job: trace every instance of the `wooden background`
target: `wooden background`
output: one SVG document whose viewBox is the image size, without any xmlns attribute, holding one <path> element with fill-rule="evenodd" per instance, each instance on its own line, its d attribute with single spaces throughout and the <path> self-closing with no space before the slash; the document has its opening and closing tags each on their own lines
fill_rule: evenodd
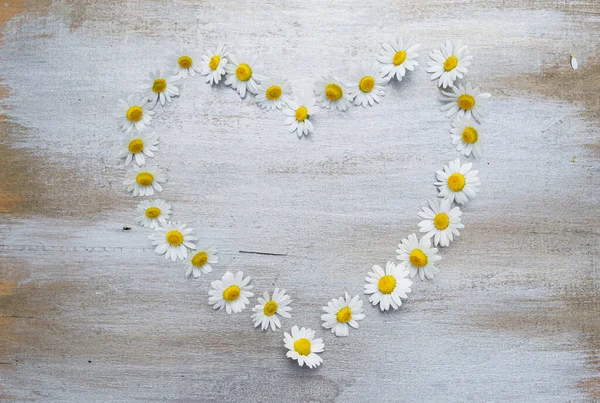
<svg viewBox="0 0 600 403">
<path fill-rule="evenodd" d="M 599 159 L 600 89 L 600 3 L 596 0 L 478 0 L 297 1 L 5 0 L 0 8 L 0 401 L 346 402 L 397 401 L 600 401 Z M 153 127 L 162 139 L 155 162 L 170 178 L 161 197 L 173 203 L 175 218 L 191 224 L 203 242 L 211 242 L 223 249 L 218 270 L 199 280 L 184 279 L 184 268 L 152 253 L 147 231 L 133 224 L 134 210 L 139 200 L 127 195 L 122 184 L 125 170 L 116 156 L 120 135 L 111 115 L 117 100 L 134 92 L 150 70 L 166 67 L 168 52 L 182 44 L 201 52 L 222 42 L 256 50 L 264 62 L 263 73 L 290 77 L 295 89 L 310 90 L 317 76 L 331 72 L 346 80 L 360 62 L 375 59 L 378 43 L 398 35 L 415 35 L 423 46 L 420 70 L 401 83 L 388 86 L 383 104 L 367 109 L 356 107 L 344 114 L 318 110 L 314 117 L 316 133 L 303 141 L 287 133 L 282 113 L 262 113 L 251 98 L 242 101 L 230 88 L 207 86 L 199 77 L 183 81 L 181 97 L 159 114 Z M 439 93 L 424 71 L 429 51 L 447 38 L 469 43 L 475 58 L 468 79 L 494 95 L 485 126 L 484 155 L 476 164 L 482 180 L 481 195 L 464 209 L 465 229 L 443 256 L 435 282 L 416 281 L 412 294 L 400 311 L 382 314 L 370 306 L 359 330 L 342 340 L 320 328 L 320 306 L 345 292 L 360 294 L 368 268 L 395 258 L 396 243 L 417 229 L 419 206 L 436 194 L 433 173 L 458 155 L 449 141 L 450 122 L 439 110 Z M 324 364 L 316 371 L 303 370 L 285 357 L 282 331 L 265 333 L 251 327 L 250 309 L 236 316 L 213 311 L 207 302 L 209 283 L 229 270 L 251 274 L 257 292 L 283 286 L 293 296 L 293 319 L 284 321 L 285 331 L 295 324 L 316 328 L 325 341 Z M 570 52 L 580 60 L 576 73 L 568 65 Z M 280 255 L 245 254 L 243 250 Z"/>
</svg>

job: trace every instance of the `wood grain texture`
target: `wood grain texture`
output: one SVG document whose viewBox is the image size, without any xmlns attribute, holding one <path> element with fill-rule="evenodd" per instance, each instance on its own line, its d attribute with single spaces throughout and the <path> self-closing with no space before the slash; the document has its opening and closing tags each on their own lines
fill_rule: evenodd
<svg viewBox="0 0 600 403">
<path fill-rule="evenodd" d="M 600 89 L 600 4 L 596 1 L 517 1 L 397 0 L 358 2 L 326 1 L 176 1 L 126 0 L 9 1 L 0 5 L 0 390 L 1 401 L 345 402 L 398 401 L 600 401 L 599 159 Z M 314 117 L 316 133 L 303 141 L 287 133 L 281 113 L 263 113 L 251 98 L 241 101 L 235 92 L 222 86 L 211 88 L 198 77 L 183 81 L 181 97 L 158 113 L 153 127 L 162 140 L 154 164 L 167 171 L 169 181 L 160 197 L 173 203 L 175 218 L 193 225 L 201 241 L 217 244 L 222 251 L 218 270 L 199 280 L 185 280 L 183 265 L 170 263 L 153 253 L 145 231 L 132 223 L 137 202 L 121 185 L 126 170 L 115 156 L 120 136 L 110 114 L 117 100 L 135 91 L 149 70 L 165 67 L 169 50 L 183 44 L 201 52 L 222 42 L 256 50 L 264 60 L 264 73 L 289 77 L 295 89 L 309 91 L 318 75 L 331 72 L 346 80 L 360 62 L 374 59 L 378 43 L 398 35 L 415 35 L 423 45 L 419 71 L 402 82 L 389 85 L 383 103 L 370 109 L 355 107 L 344 114 L 319 110 Z M 478 198 L 463 209 L 465 228 L 454 245 L 442 251 L 441 274 L 432 282 L 416 281 L 411 296 L 399 311 L 383 314 L 369 307 L 359 330 L 342 340 L 320 328 L 320 306 L 345 292 L 360 294 L 367 269 L 395 258 L 395 244 L 417 228 L 419 206 L 435 195 L 433 172 L 458 155 L 449 140 L 450 121 L 439 110 L 439 93 L 424 71 L 429 50 L 445 39 L 463 39 L 476 57 L 468 79 L 493 95 L 485 128 L 484 156 L 476 162 L 483 184 Z M 282 331 L 266 333 L 251 328 L 250 311 L 228 317 L 207 304 L 209 283 L 227 271 L 242 270 L 253 277 L 257 293 L 282 286 L 293 296 L 293 319 L 284 321 L 285 331 L 295 324 L 317 328 L 325 341 L 324 365 L 315 371 L 303 370 L 285 357 Z M 576 55 L 582 67 L 575 73 L 568 66 L 570 52 Z M 243 254 L 241 250 L 275 253 L 282 256 Z"/>
</svg>

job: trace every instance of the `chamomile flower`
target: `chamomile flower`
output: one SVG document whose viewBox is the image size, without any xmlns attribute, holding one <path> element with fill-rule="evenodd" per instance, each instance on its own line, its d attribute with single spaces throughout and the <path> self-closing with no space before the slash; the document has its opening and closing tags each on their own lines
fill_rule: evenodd
<svg viewBox="0 0 600 403">
<path fill-rule="evenodd" d="M 136 216 L 135 221 L 142 225 L 143 227 L 155 229 L 160 225 L 166 225 L 171 215 L 171 205 L 167 202 L 161 199 L 157 199 L 152 201 L 146 200 L 143 201 L 138 205 L 137 210 L 138 216 Z"/>
<path fill-rule="evenodd" d="M 190 254 L 189 259 L 185 262 L 186 270 L 186 277 L 193 275 L 194 279 L 200 277 L 201 273 L 207 274 L 213 271 L 211 264 L 219 263 L 218 252 L 217 248 L 210 246 L 206 247 L 198 247 L 194 253 Z"/>
<path fill-rule="evenodd" d="M 471 63 L 473 57 L 469 54 L 468 47 L 461 42 L 455 43 L 448 41 L 445 44 L 441 42 L 439 50 L 435 49 L 429 56 L 432 61 L 429 62 L 427 72 L 432 73 L 431 80 L 438 80 L 438 87 L 446 88 L 451 87 L 456 79 L 462 79 L 467 72 L 467 68 Z"/>
<path fill-rule="evenodd" d="M 431 247 L 431 241 L 429 237 L 425 236 L 418 240 L 416 234 L 411 234 L 400 242 L 396 251 L 398 254 L 397 259 L 401 262 L 400 266 L 408 269 L 411 278 L 418 274 L 422 281 L 426 278 L 431 280 L 439 271 L 434 265 L 442 258 L 437 253 L 437 248 Z"/>
<path fill-rule="evenodd" d="M 244 98 L 247 91 L 253 94 L 258 94 L 258 83 L 261 83 L 262 77 L 257 73 L 260 69 L 258 62 L 258 58 L 253 52 L 243 51 L 235 54 L 230 54 L 228 58 L 229 62 L 225 67 L 225 70 L 227 74 L 225 84 L 232 86 L 233 89 L 236 89 L 240 96 Z"/>
<path fill-rule="evenodd" d="M 145 164 L 145 157 L 154 157 L 154 153 L 158 148 L 157 146 L 159 142 L 157 134 L 151 133 L 128 133 L 124 135 L 119 156 L 121 158 L 125 158 L 125 165 L 128 166 L 134 159 L 139 167 Z"/>
<path fill-rule="evenodd" d="M 123 183 L 127 188 L 127 192 L 133 192 L 133 196 L 150 196 L 154 195 L 155 190 L 159 192 L 163 191 L 161 184 L 167 181 L 166 177 L 160 169 L 152 167 L 137 167 L 128 173 L 127 178 Z"/>
<path fill-rule="evenodd" d="M 156 247 L 155 252 L 160 255 L 164 254 L 166 259 L 171 259 L 172 261 L 183 260 L 188 257 L 188 249 L 196 249 L 196 246 L 193 241 L 197 241 L 197 238 L 191 235 L 194 230 L 179 222 L 167 222 L 166 225 L 156 228 L 154 234 L 150 235 L 149 238 Z"/>
<path fill-rule="evenodd" d="M 313 123 L 309 120 L 312 114 L 315 101 L 314 97 L 302 94 L 300 97 L 294 97 L 293 101 L 288 102 L 288 107 L 283 109 L 283 112 L 287 117 L 284 124 L 289 125 L 290 132 L 295 132 L 299 138 L 303 136 L 306 136 L 313 132 Z"/>
<path fill-rule="evenodd" d="M 228 58 L 229 52 L 225 45 L 219 45 L 216 50 L 209 49 L 202 57 L 201 69 L 200 74 L 206 76 L 205 81 L 212 85 L 218 84 L 225 73 L 225 67 L 228 63 Z"/>
<path fill-rule="evenodd" d="M 455 202 L 459 204 L 464 204 L 470 199 L 474 198 L 478 190 L 480 183 L 477 170 L 471 170 L 473 163 L 467 163 L 461 165 L 459 158 L 444 165 L 442 172 L 437 170 L 436 175 L 438 182 L 435 182 L 435 186 L 437 186 L 439 191 L 438 196 L 446 199 L 451 202 Z"/>
<path fill-rule="evenodd" d="M 367 284 L 364 285 L 364 294 L 370 295 L 369 300 L 374 306 L 379 305 L 380 311 L 387 311 L 391 308 L 398 309 L 402 303 L 401 298 L 407 299 L 407 293 L 411 292 L 412 281 L 405 277 L 409 274 L 407 269 L 399 265 L 397 266 L 392 262 L 388 262 L 384 271 L 379 265 L 374 265 L 371 272 L 368 272 L 368 277 L 365 278 Z"/>
<path fill-rule="evenodd" d="M 433 238 L 433 242 L 434 246 L 448 246 L 453 239 L 454 235 L 459 236 L 459 229 L 465 228 L 460 219 L 462 213 L 459 207 L 451 208 L 451 203 L 447 200 L 434 199 L 428 201 L 429 207 L 423 205 L 422 211 L 417 214 L 425 220 L 418 223 L 419 231 L 426 233 L 425 237 Z"/>
<path fill-rule="evenodd" d="M 349 108 L 350 104 L 348 93 L 345 85 L 341 82 L 330 76 L 326 76 L 316 82 L 314 88 L 314 92 L 318 102 L 320 103 L 322 107 L 329 109 L 336 109 L 343 112 Z"/>
<path fill-rule="evenodd" d="M 468 118 L 472 117 L 480 123 L 485 116 L 484 106 L 492 95 L 488 93 L 482 93 L 477 89 L 472 87 L 471 83 L 467 83 L 464 87 L 461 83 L 458 87 L 454 86 L 451 87 L 452 92 L 446 91 L 441 91 L 445 96 L 442 100 L 448 103 L 442 107 L 440 111 L 447 111 L 446 117 L 450 117 L 458 113 L 458 117 L 464 117 Z"/>
<path fill-rule="evenodd" d="M 281 109 L 291 100 L 291 86 L 288 80 L 283 78 L 274 79 L 267 79 L 258 85 L 258 90 L 256 98 L 260 107 L 267 110 Z"/>
<path fill-rule="evenodd" d="M 286 356 L 298 362 L 299 366 L 305 365 L 310 368 L 315 368 L 321 364 L 324 360 L 317 354 L 324 351 L 324 344 L 322 338 L 315 338 L 315 331 L 309 328 L 299 328 L 296 325 L 291 328 L 291 335 L 285 331 L 284 336 L 284 345 L 289 350 L 286 354 Z"/>
<path fill-rule="evenodd" d="M 150 103 L 150 107 L 154 107 L 159 102 L 164 106 L 166 102 L 171 102 L 173 97 L 179 96 L 180 92 L 178 87 L 174 84 L 181 79 L 177 76 L 173 76 L 161 73 L 159 69 L 154 72 L 149 72 L 149 80 L 144 83 L 140 88 L 147 96 L 148 102 Z"/>
<path fill-rule="evenodd" d="M 326 329 L 331 329 L 331 332 L 338 336 L 348 336 L 350 327 L 357 329 L 359 325 L 357 321 L 364 319 L 363 309 L 362 307 L 363 303 L 357 294 L 352 300 L 346 291 L 345 297 L 335 298 L 328 303 L 328 306 L 322 308 L 326 313 L 320 316 L 323 321 L 323 327 Z"/>
<path fill-rule="evenodd" d="M 364 107 L 373 105 L 380 102 L 380 97 L 384 96 L 385 92 L 383 86 L 388 82 L 383 77 L 378 64 L 373 64 L 363 63 L 353 79 L 352 84 L 348 86 L 349 97 L 353 100 L 356 105 L 361 105 Z"/>
<path fill-rule="evenodd" d="M 125 100 L 119 100 L 115 114 L 116 120 L 122 131 L 130 132 L 135 127 L 138 131 L 142 131 L 145 128 L 150 125 L 154 112 L 149 110 L 149 105 L 145 98 L 139 100 L 132 95 L 131 95 Z"/>
<path fill-rule="evenodd" d="M 481 139 L 482 131 L 480 126 L 474 119 L 463 117 L 458 117 L 452 122 L 451 136 L 452 144 L 456 145 L 457 151 L 466 156 L 472 155 L 478 158 L 481 154 Z"/>
<path fill-rule="evenodd" d="M 290 296 L 285 293 L 287 292 L 283 289 L 276 288 L 271 298 L 267 292 L 263 292 L 263 298 L 259 297 L 257 298 L 259 303 L 253 309 L 252 319 L 255 327 L 261 326 L 262 330 L 266 330 L 270 327 L 274 332 L 277 328 L 281 328 L 281 323 L 278 315 L 288 319 L 292 316 L 288 313 L 293 309 L 289 305 L 291 302 Z"/>
<path fill-rule="evenodd" d="M 253 292 L 249 291 L 254 287 L 250 284 L 251 277 L 243 277 L 243 272 L 238 271 L 236 275 L 228 271 L 224 275 L 221 280 L 216 280 L 211 283 L 212 288 L 209 292 L 209 303 L 215 309 L 221 310 L 225 307 L 227 314 L 242 312 L 249 303 L 249 298 L 254 296 Z"/>
<path fill-rule="evenodd" d="M 172 64 L 172 74 L 182 78 L 187 78 L 189 74 L 189 76 L 195 76 L 195 74 L 201 72 L 200 58 L 197 58 L 195 53 L 190 52 L 187 48 L 181 48 L 172 53 L 170 57 Z"/>
<path fill-rule="evenodd" d="M 399 38 L 388 42 L 382 43 L 377 59 L 382 65 L 381 72 L 386 79 L 391 79 L 395 77 L 400 82 L 408 71 L 414 71 L 414 68 L 419 65 L 416 59 L 420 54 L 416 53 L 421 44 L 414 44 L 414 38 L 409 38 L 406 40 Z"/>
</svg>

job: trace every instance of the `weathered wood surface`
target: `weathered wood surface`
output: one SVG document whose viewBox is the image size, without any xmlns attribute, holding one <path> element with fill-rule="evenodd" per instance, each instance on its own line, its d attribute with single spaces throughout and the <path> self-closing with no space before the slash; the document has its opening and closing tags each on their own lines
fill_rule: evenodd
<svg viewBox="0 0 600 403">
<path fill-rule="evenodd" d="M 599 173 L 600 5 L 597 1 L 433 1 L 402 0 L 360 3 L 344 1 L 176 1 L 10 0 L 0 5 L 0 104 L 0 399 L 11 401 L 276 401 L 299 402 L 440 401 L 592 401 L 600 399 Z M 390 86 L 382 104 L 371 109 L 355 108 L 344 114 L 318 111 L 315 136 L 303 141 L 287 133 L 280 113 L 265 113 L 227 87 L 209 88 L 199 77 L 183 81 L 182 96 L 160 113 L 154 125 L 162 140 L 156 162 L 170 177 L 161 197 L 174 203 L 174 218 L 192 224 L 201 239 L 220 245 L 222 262 L 210 276 L 194 281 L 183 278 L 183 268 L 153 254 L 145 231 L 132 223 L 137 200 L 126 194 L 121 184 L 125 171 L 115 155 L 120 136 L 110 113 L 117 100 L 134 91 L 150 69 L 165 68 L 165 54 L 181 43 L 201 51 L 222 42 L 255 49 L 265 61 L 264 72 L 289 77 L 296 89 L 310 89 L 318 75 L 331 72 L 346 78 L 361 61 L 374 59 L 378 43 L 397 34 L 416 36 L 423 45 L 420 70 L 404 82 Z M 400 311 L 383 314 L 369 307 L 361 328 L 342 340 L 320 329 L 320 306 L 345 292 L 361 293 L 366 270 L 395 257 L 395 244 L 417 228 L 419 206 L 436 193 L 432 173 L 458 154 L 449 142 L 449 122 L 439 110 L 438 92 L 424 71 L 429 50 L 445 39 L 461 39 L 470 45 L 476 59 L 468 78 L 493 95 L 482 160 L 476 162 L 483 183 L 479 198 L 464 209 L 465 231 L 443 255 L 440 276 L 433 282 L 416 282 L 412 295 Z M 254 278 L 256 292 L 284 286 L 294 298 L 293 320 L 284 321 L 284 329 L 297 324 L 320 330 L 326 345 L 323 366 L 314 372 L 301 369 L 283 355 L 282 332 L 266 333 L 251 328 L 250 311 L 229 317 L 206 304 L 209 282 L 229 270 L 243 270 Z M 574 73 L 568 66 L 570 52 L 580 60 L 580 70 Z M 280 253 L 285 256 L 241 254 L 240 250 Z"/>
</svg>

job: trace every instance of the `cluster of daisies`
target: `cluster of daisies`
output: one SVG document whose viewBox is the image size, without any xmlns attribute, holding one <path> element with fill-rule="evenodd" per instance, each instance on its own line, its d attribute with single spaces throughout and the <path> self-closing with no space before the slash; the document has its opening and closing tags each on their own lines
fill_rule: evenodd
<svg viewBox="0 0 600 403">
<path fill-rule="evenodd" d="M 237 91 L 243 99 L 248 92 L 255 95 L 258 105 L 267 110 L 281 110 L 289 117 L 284 121 L 299 137 L 313 133 L 313 126 L 309 119 L 316 100 L 309 95 L 293 96 L 289 81 L 280 77 L 263 78 L 257 56 L 251 52 L 231 53 L 226 46 L 220 46 L 199 57 L 184 49 L 171 55 L 171 65 L 168 70 L 151 72 L 140 88 L 141 93 L 119 101 L 115 117 L 124 134 L 119 155 L 127 166 L 135 164 L 123 183 L 134 196 L 152 196 L 157 192 L 162 192 L 166 177 L 160 169 L 146 165 L 146 158 L 153 158 L 159 144 L 159 137 L 148 130 L 157 105 L 163 106 L 181 93 L 178 84 L 182 79 L 199 74 L 212 86 L 223 82 Z M 472 163 L 463 163 L 457 158 L 436 172 L 438 198 L 429 200 L 418 214 L 423 219 L 418 223 L 420 238 L 414 232 L 397 245 L 397 262 L 387 262 L 384 268 L 375 264 L 365 277 L 364 291 L 370 303 L 383 311 L 399 308 L 410 293 L 414 276 L 430 280 L 439 272 L 435 264 L 441 260 L 437 247 L 448 247 L 463 227 L 460 207 L 474 197 L 480 184 L 477 171 L 472 169 Z M 431 52 L 427 70 L 440 88 L 447 118 L 455 116 L 450 132 L 452 142 L 460 153 L 467 157 L 478 157 L 481 152 L 481 122 L 485 114 L 485 103 L 491 95 L 479 92 L 468 82 L 462 83 L 472 59 L 466 45 L 447 41 Z M 362 64 L 349 86 L 329 75 L 316 82 L 314 92 L 317 101 L 325 108 L 345 111 L 352 103 L 366 107 L 380 102 L 386 84 L 393 79 L 401 81 L 407 71 L 413 71 L 418 65 L 416 52 L 420 46 L 411 39 L 399 39 L 382 44 L 375 63 Z M 137 207 L 136 222 L 154 232 L 149 236 L 156 253 L 174 261 L 183 261 L 186 277 L 197 277 L 210 273 L 219 261 L 217 248 L 211 245 L 199 245 L 193 229 L 178 221 L 171 221 L 172 207 L 166 200 L 143 200 Z M 227 271 L 220 280 L 212 281 L 208 301 L 213 308 L 230 314 L 244 312 L 254 295 L 251 279 L 242 272 L 232 273 Z M 322 326 L 341 338 L 348 335 L 365 316 L 360 295 L 345 295 L 331 300 L 323 307 Z M 271 293 L 264 292 L 252 310 L 251 320 L 256 328 L 275 331 L 283 326 L 280 318 L 291 319 L 291 298 L 284 289 L 275 288 Z M 318 367 L 322 362 L 323 340 L 311 329 L 293 326 L 290 333 L 284 332 L 284 346 L 288 349 L 287 356 L 310 368 Z"/>
</svg>

